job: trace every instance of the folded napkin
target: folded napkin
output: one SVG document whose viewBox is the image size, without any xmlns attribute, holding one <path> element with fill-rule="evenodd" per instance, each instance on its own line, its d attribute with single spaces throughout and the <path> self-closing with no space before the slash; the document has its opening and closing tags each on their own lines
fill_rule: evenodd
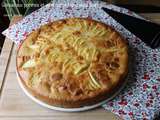
<svg viewBox="0 0 160 120">
<path fill-rule="evenodd" d="M 160 111 L 160 53 L 160 49 L 153 50 L 146 46 L 141 40 L 136 37 L 113 19 L 101 9 L 102 6 L 130 15 L 137 17 L 139 16 L 132 12 L 126 9 L 117 7 L 113 5 L 98 1 L 90 0 L 68 0 L 66 1 L 62 0 L 58 0 L 58 2 L 52 2 L 43 7 L 36 11 L 25 17 L 19 22 L 13 25 L 2 33 L 12 40 L 18 45 L 31 31 L 40 27 L 40 25 L 48 23 L 48 22 L 64 18 L 73 17 L 88 17 L 96 20 L 101 21 L 113 27 L 122 34 L 129 44 L 129 55 L 130 59 L 129 68 L 129 73 L 126 79 L 127 80 L 127 84 L 123 90 L 112 100 L 102 106 L 107 110 L 109 110 L 118 115 L 124 119 L 129 120 L 129 119 L 134 120 L 152 120 Z"/>
</svg>

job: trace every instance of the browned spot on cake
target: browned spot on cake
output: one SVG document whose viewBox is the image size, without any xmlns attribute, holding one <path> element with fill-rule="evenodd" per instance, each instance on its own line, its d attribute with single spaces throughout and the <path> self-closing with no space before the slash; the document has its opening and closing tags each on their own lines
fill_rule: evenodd
<svg viewBox="0 0 160 120">
<path fill-rule="evenodd" d="M 63 76 L 62 73 L 54 73 L 52 76 L 52 80 L 55 81 L 53 80 L 58 80 L 62 79 Z"/>
<path fill-rule="evenodd" d="M 80 31 L 77 31 L 73 32 L 73 35 L 77 35 L 77 36 L 81 34 L 81 32 Z"/>
</svg>

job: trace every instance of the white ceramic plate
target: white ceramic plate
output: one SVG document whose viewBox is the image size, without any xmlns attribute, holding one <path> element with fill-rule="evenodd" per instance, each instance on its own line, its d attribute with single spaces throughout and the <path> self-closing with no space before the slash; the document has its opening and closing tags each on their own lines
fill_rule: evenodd
<svg viewBox="0 0 160 120">
<path fill-rule="evenodd" d="M 118 89 L 116 93 L 115 93 L 110 97 L 103 101 L 95 104 L 93 105 L 87 106 L 76 108 L 65 108 L 53 106 L 46 103 L 36 98 L 26 90 L 19 77 L 18 73 L 16 72 L 18 79 L 19 84 L 22 89 L 27 96 L 32 99 L 32 100 L 40 105 L 50 109 L 59 111 L 68 112 L 77 112 L 89 110 L 100 106 L 107 102 L 108 101 L 112 99 L 118 94 L 119 94 L 119 93 L 124 87 L 127 81 L 126 79 L 122 86 Z"/>
</svg>

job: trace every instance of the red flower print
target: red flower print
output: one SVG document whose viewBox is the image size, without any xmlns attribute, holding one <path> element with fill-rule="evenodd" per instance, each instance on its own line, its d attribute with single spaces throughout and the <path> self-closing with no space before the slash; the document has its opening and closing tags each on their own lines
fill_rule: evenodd
<svg viewBox="0 0 160 120">
<path fill-rule="evenodd" d="M 139 103 L 135 103 L 134 106 L 138 107 L 139 105 Z"/>
<path fill-rule="evenodd" d="M 145 83 L 143 85 L 143 89 L 146 90 L 149 86 Z"/>
<path fill-rule="evenodd" d="M 129 112 L 128 114 L 129 116 L 133 116 L 133 112 Z"/>
<path fill-rule="evenodd" d="M 118 111 L 120 115 L 126 115 L 126 113 L 122 110 L 120 110 Z"/>
<path fill-rule="evenodd" d="M 149 100 L 149 103 L 153 103 L 153 100 Z"/>
<path fill-rule="evenodd" d="M 128 104 L 127 101 L 123 100 L 119 102 L 118 103 L 118 104 L 123 105 L 127 105 Z"/>
<path fill-rule="evenodd" d="M 153 90 L 157 90 L 157 86 L 155 85 L 153 85 L 152 88 Z"/>
<path fill-rule="evenodd" d="M 150 78 L 148 74 L 144 74 L 143 79 L 145 80 L 149 80 Z"/>
<path fill-rule="evenodd" d="M 146 103 L 146 107 L 149 107 L 150 105 L 150 103 Z"/>
</svg>

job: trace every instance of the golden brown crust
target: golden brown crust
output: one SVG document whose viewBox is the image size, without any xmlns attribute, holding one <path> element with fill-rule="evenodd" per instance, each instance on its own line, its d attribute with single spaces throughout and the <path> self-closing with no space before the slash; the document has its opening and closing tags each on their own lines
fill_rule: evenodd
<svg viewBox="0 0 160 120">
<path fill-rule="evenodd" d="M 107 99 L 108 98 L 109 98 L 115 94 L 120 87 L 121 86 L 123 85 L 125 81 L 122 80 L 126 77 L 122 76 L 121 75 L 121 79 L 117 85 L 114 85 L 116 86 L 112 88 L 114 89 L 110 89 L 110 91 L 105 92 L 107 91 L 105 91 L 94 97 L 82 100 L 74 101 L 66 101 L 65 99 L 63 100 L 57 100 L 49 98 L 45 96 L 39 94 L 35 91 L 31 89 L 29 89 L 19 74 L 18 75 L 20 79 L 20 82 L 23 84 L 24 88 L 36 98 L 50 105 L 51 105 L 64 108 L 77 108 L 85 106 L 93 105 L 94 104 L 102 101 Z M 126 73 L 127 75 L 127 72 Z"/>
<path fill-rule="evenodd" d="M 124 39 L 112 28 L 104 24 L 90 19 L 84 18 L 71 18 L 69 19 L 61 20 L 50 23 L 43 26 L 39 29 L 31 33 L 24 41 L 20 46 L 17 53 L 17 68 L 18 74 L 23 84 L 28 91 L 33 95 L 39 99 L 49 104 L 57 106 L 70 107 L 78 107 L 93 104 L 97 102 L 101 101 L 107 98 L 112 95 L 115 91 L 123 82 L 128 70 L 128 52 L 127 45 Z"/>
</svg>

